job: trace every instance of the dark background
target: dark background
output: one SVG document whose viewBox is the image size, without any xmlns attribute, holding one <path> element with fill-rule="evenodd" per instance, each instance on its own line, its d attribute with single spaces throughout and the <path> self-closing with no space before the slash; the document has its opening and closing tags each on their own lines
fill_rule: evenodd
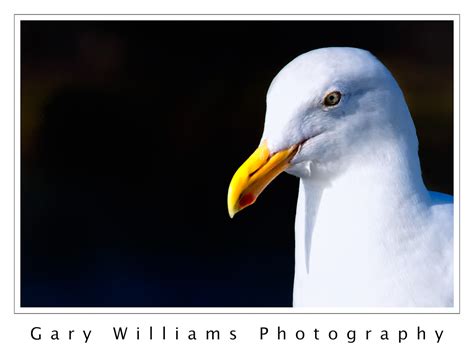
<svg viewBox="0 0 474 358">
<path fill-rule="evenodd" d="M 277 178 L 254 206 L 230 220 L 226 208 L 227 188 L 233 173 L 258 144 L 264 121 L 266 91 L 272 79 L 284 65 L 300 54 L 319 47 L 334 46 L 361 47 L 374 53 L 391 70 L 404 92 L 417 128 L 424 181 L 430 189 L 453 193 L 453 22 L 424 22 L 244 21 L 224 22 L 218 21 L 104 22 L 21 21 L 21 306 L 290 306 L 292 301 L 294 254 L 293 224 L 296 205 L 298 180 L 286 174 Z"/>
</svg>

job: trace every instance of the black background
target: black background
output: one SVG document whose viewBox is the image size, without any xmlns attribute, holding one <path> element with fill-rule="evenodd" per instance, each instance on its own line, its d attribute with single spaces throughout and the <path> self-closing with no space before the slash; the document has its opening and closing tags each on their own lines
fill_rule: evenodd
<svg viewBox="0 0 474 358">
<path fill-rule="evenodd" d="M 242 21 L 226 22 L 219 21 L 105 22 L 21 21 L 21 306 L 291 306 L 294 257 L 293 225 L 297 196 L 298 179 L 285 174 L 275 180 L 255 205 L 230 220 L 226 208 L 227 188 L 233 173 L 258 144 L 264 121 L 266 91 L 272 79 L 284 65 L 300 54 L 319 47 L 352 46 L 369 50 L 385 63 L 402 87 L 417 127 L 424 180 L 429 189 L 453 193 L 453 22 Z"/>
</svg>

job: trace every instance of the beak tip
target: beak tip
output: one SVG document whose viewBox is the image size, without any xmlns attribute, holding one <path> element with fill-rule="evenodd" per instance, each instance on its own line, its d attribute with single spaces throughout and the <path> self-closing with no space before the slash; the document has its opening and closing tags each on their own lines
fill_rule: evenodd
<svg viewBox="0 0 474 358">
<path fill-rule="evenodd" d="M 229 217 L 232 219 L 234 217 L 238 210 L 235 210 L 229 207 L 228 210 Z"/>
</svg>

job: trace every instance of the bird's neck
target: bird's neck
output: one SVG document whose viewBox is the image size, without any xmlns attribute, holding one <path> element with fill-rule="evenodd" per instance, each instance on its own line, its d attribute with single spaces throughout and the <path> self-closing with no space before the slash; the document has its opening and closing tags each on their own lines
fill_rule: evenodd
<svg viewBox="0 0 474 358">
<path fill-rule="evenodd" d="M 430 198 L 422 179 L 420 165 L 416 148 L 409 147 L 405 142 L 388 141 L 361 150 L 359 155 L 349 158 L 346 168 L 336 175 L 327 175 L 321 176 L 317 173 L 301 179 L 300 192 L 306 205 L 312 207 L 304 214 L 318 218 L 326 211 L 334 211 L 341 213 L 337 216 L 341 220 L 349 220 L 353 215 L 366 217 L 372 221 L 376 218 L 382 222 L 405 213 L 404 208 L 407 203 L 426 203 Z M 343 213 L 347 213 L 347 217 L 342 216 Z"/>
<path fill-rule="evenodd" d="M 374 266 L 363 266 L 360 262 L 369 262 L 372 257 L 384 257 L 371 251 L 381 248 L 387 252 L 393 252 L 401 237 L 393 237 L 391 227 L 396 226 L 404 226 L 408 219 L 426 208 L 429 200 L 429 195 L 423 183 L 417 153 L 406 153 L 407 149 L 400 145 L 390 145 L 386 144 L 374 150 L 366 151 L 363 156 L 353 159 L 350 166 L 342 173 L 329 179 L 323 179 L 316 175 L 301 179 L 299 193 L 296 221 L 296 241 L 295 294 L 298 290 L 298 285 L 307 285 L 312 280 L 320 280 L 323 275 L 339 275 L 334 272 L 339 267 L 346 267 L 349 275 L 351 270 L 356 269 L 371 271 Z"/>
</svg>

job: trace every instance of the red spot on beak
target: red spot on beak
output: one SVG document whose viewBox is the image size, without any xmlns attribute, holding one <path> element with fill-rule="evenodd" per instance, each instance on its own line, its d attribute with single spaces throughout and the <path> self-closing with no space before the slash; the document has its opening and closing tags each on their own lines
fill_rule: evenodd
<svg viewBox="0 0 474 358">
<path fill-rule="evenodd" d="M 256 198 L 252 193 L 247 193 L 239 200 L 239 204 L 241 208 L 248 206 L 255 202 Z"/>
</svg>

